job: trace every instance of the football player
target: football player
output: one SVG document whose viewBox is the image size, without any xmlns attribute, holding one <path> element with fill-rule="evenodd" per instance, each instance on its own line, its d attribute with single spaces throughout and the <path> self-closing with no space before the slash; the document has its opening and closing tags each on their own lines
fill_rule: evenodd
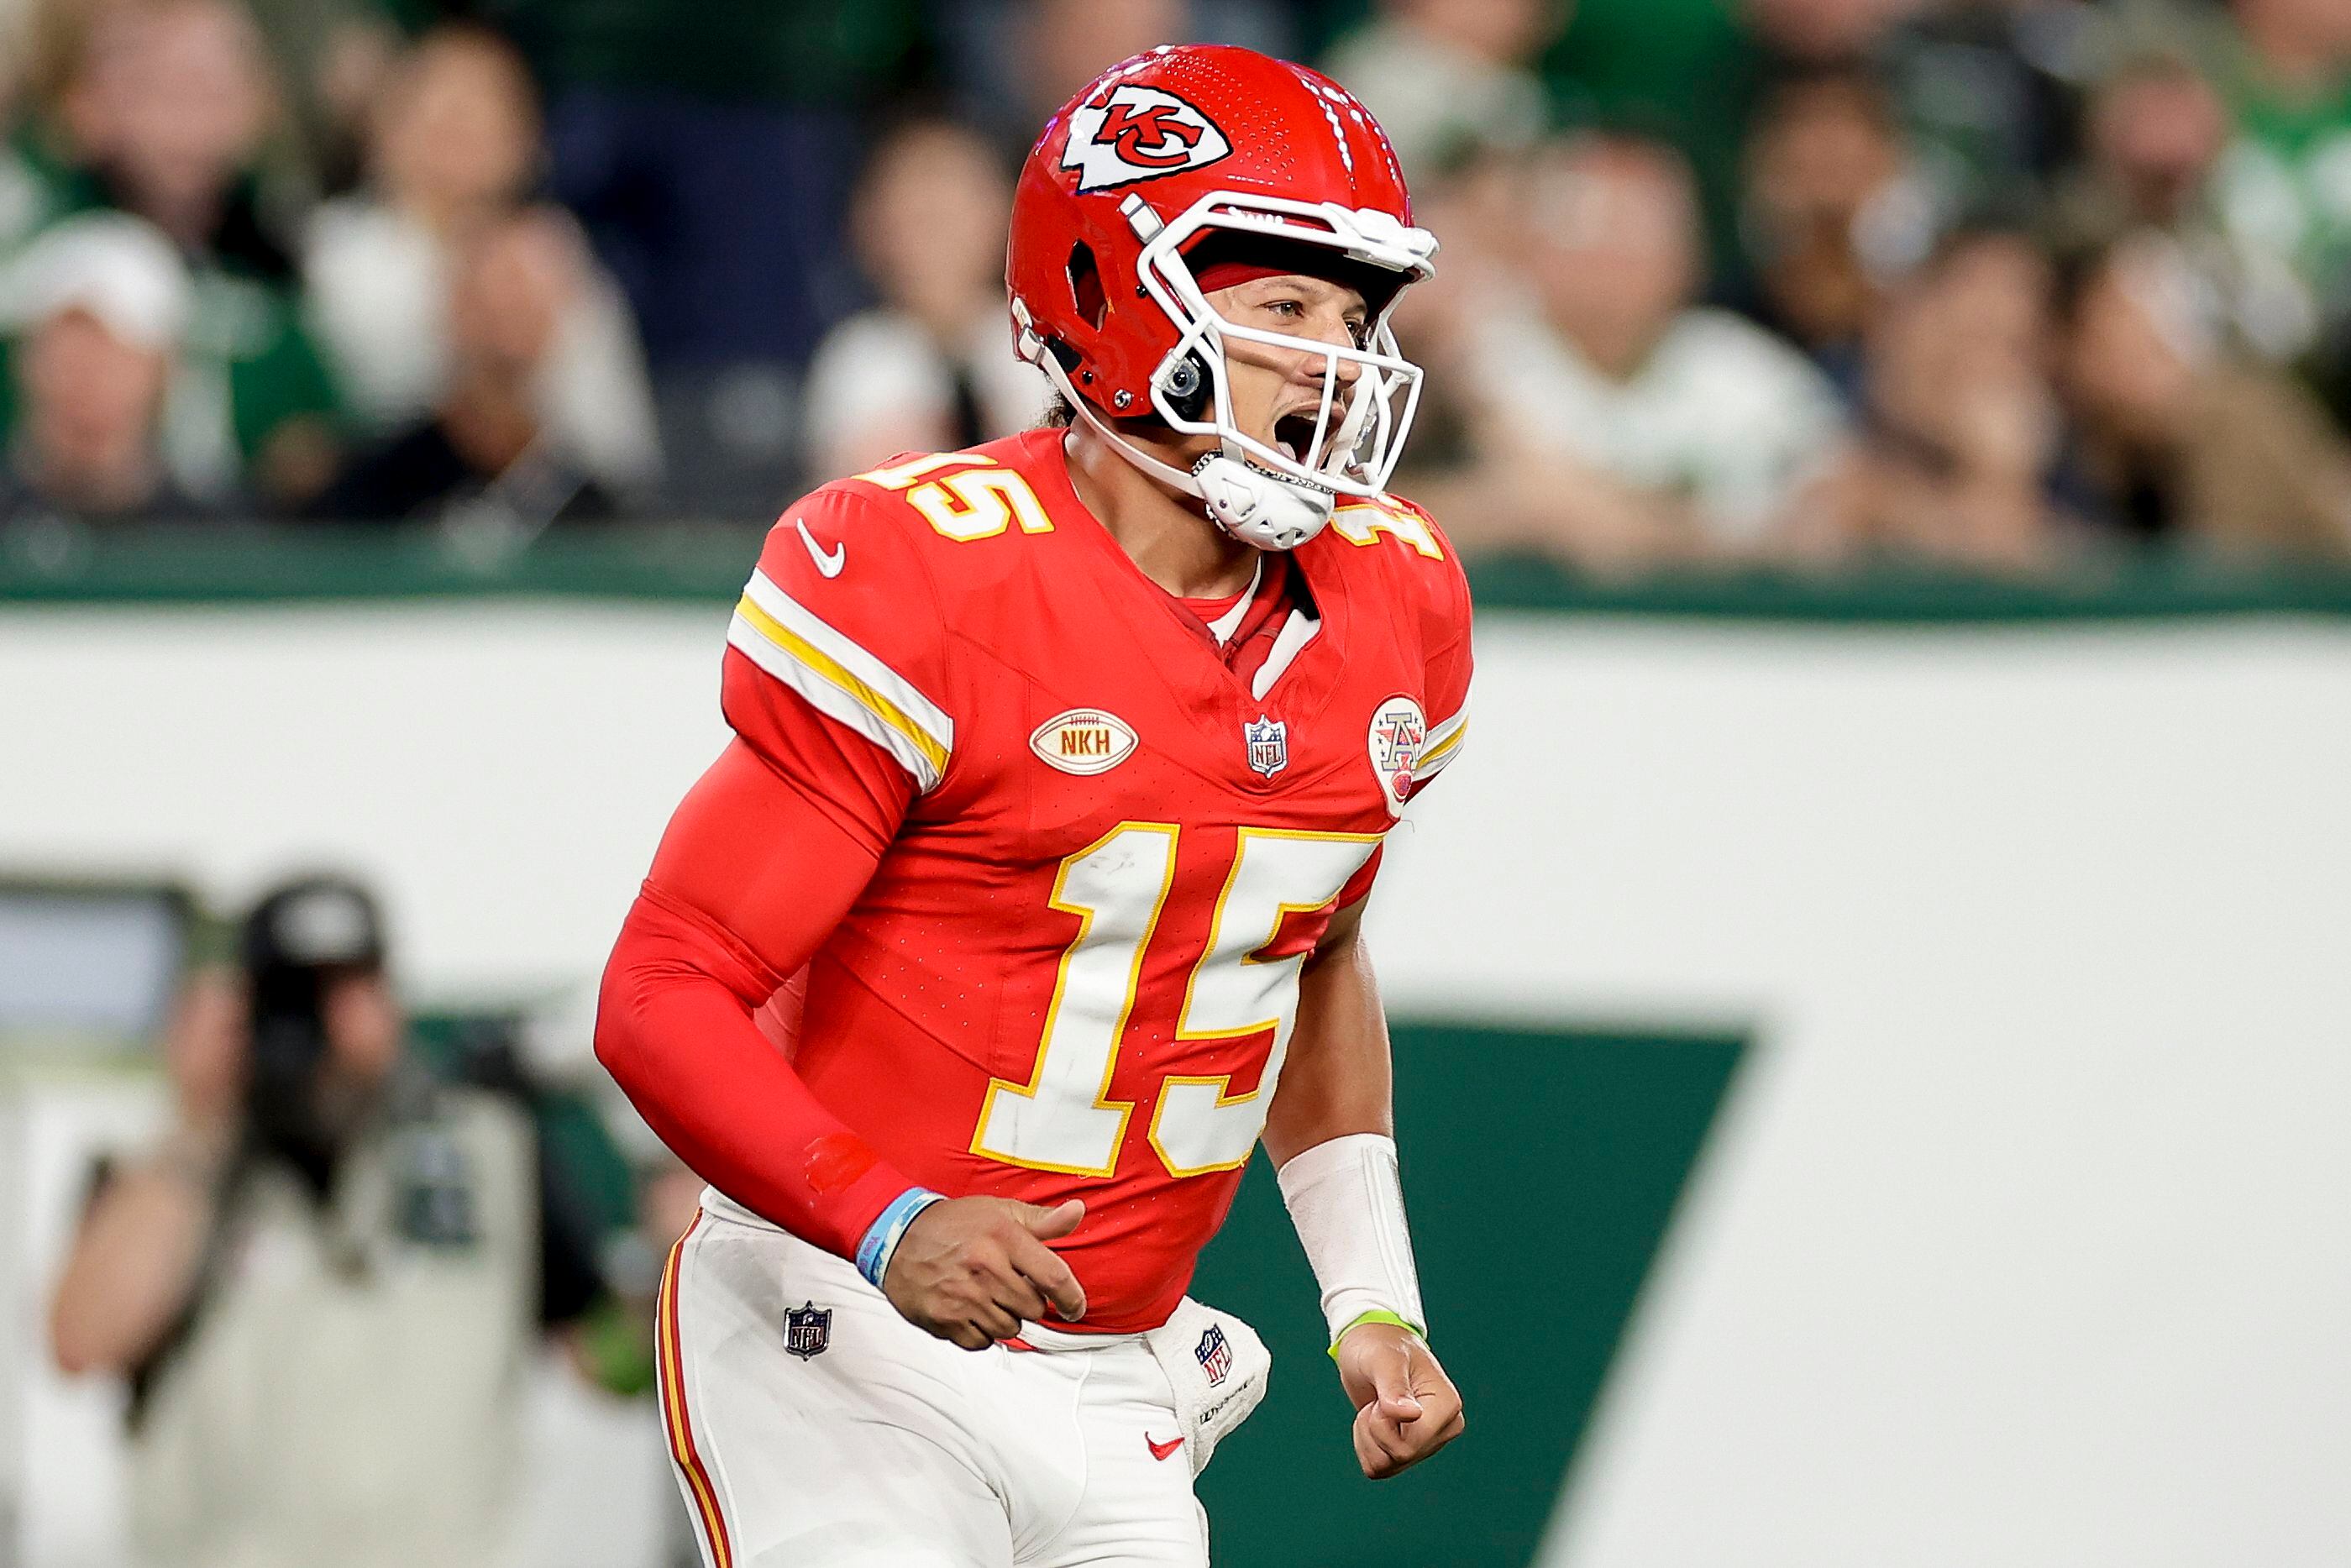
<svg viewBox="0 0 2351 1568">
<path fill-rule="evenodd" d="M 731 622 L 722 688 L 733 741 L 680 805 L 608 965 L 599 1054 L 650 1123 L 711 1186 L 673 1257 L 660 1308 L 664 1405 L 675 1466 L 713 1566 L 1205 1564 L 1193 1474 L 1262 1391 L 1265 1353 L 1246 1325 L 1185 1295 L 1196 1262 L 1262 1139 L 1317 1277 L 1364 1472 L 1394 1475 L 1458 1435 L 1463 1404 L 1429 1348 L 1392 1143 L 1388 1040 L 1359 925 L 1386 831 L 1461 746 L 1471 664 L 1467 585 L 1441 530 L 1385 491 L 1421 381 L 1387 327 L 1401 291 L 1433 270 L 1386 138 L 1351 94 L 1316 72 L 1233 47 L 1161 48 L 1113 68 L 1050 120 L 1017 185 L 1007 273 L 1016 341 L 1063 402 L 1043 428 L 961 452 L 904 455 L 802 498 L 772 530 Z"/>
</svg>

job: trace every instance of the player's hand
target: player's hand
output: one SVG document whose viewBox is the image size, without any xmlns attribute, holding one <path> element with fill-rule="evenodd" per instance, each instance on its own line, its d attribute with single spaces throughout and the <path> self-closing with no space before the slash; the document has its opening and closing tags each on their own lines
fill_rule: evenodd
<svg viewBox="0 0 2351 1568">
<path fill-rule="evenodd" d="M 1086 1312 L 1084 1292 L 1068 1264 L 1044 1244 L 1072 1233 L 1084 1215 L 1084 1204 L 1073 1198 L 1050 1209 L 1001 1197 L 971 1197 L 934 1203 L 914 1219 L 893 1252 L 882 1284 L 884 1294 L 902 1314 L 919 1327 L 970 1351 L 1019 1335 L 1023 1322 L 1041 1320 L 1049 1303 L 1065 1321 L 1075 1322 Z"/>
<path fill-rule="evenodd" d="M 1391 1477 L 1438 1450 L 1464 1430 L 1463 1403 L 1459 1394 L 1423 1340 L 1398 1325 L 1372 1322 L 1350 1329 L 1338 1344 L 1336 1359 L 1344 1390 L 1358 1410 L 1353 1425 L 1353 1446 L 1364 1475 L 1374 1479 Z"/>
</svg>

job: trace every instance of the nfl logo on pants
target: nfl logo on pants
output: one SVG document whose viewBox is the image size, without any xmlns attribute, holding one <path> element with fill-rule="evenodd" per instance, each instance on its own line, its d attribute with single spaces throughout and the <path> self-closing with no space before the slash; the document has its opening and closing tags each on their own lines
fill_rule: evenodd
<svg viewBox="0 0 2351 1568">
<path fill-rule="evenodd" d="M 784 1347 L 789 1354 L 807 1361 L 822 1353 L 828 1348 L 832 1312 L 831 1309 L 816 1309 L 810 1301 L 801 1308 L 786 1310 L 784 1316 Z"/>
<path fill-rule="evenodd" d="M 1233 1362 L 1232 1353 L 1220 1326 L 1212 1325 L 1204 1332 L 1194 1354 L 1206 1372 L 1209 1386 L 1214 1387 L 1220 1385 L 1230 1371 Z"/>
</svg>

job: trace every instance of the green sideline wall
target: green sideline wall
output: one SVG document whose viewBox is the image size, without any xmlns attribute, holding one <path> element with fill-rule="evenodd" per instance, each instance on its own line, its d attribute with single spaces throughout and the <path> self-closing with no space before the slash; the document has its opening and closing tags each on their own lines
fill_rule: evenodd
<svg viewBox="0 0 2351 1568">
<path fill-rule="evenodd" d="M 1625 1568 L 1680 1564 L 2336 1564 L 2351 1531 L 2350 1275 L 2351 946 L 2351 585 L 2154 562 L 2044 588 L 1907 576 L 1819 582 L 1746 577 L 1602 587 L 1539 571 L 1480 571 L 1479 674 L 1469 750 L 1395 837 L 1371 931 L 1401 1033 L 1402 1132 L 1438 1337 L 1473 1396 L 1470 1433 L 1446 1463 L 1383 1488 L 1349 1482 L 1344 1413 L 1318 1351 L 1305 1272 L 1262 1173 L 1254 1172 L 1199 1288 L 1259 1322 L 1281 1357 L 1273 1400 L 1204 1479 L 1224 1563 Z M 178 873 L 225 902 L 290 863 L 352 863 L 387 885 L 412 991 L 457 1009 L 573 997 L 592 975 L 670 804 L 717 747 L 716 649 L 749 547 L 743 538 L 681 530 L 658 541 L 569 540 L 514 561 L 414 538 L 315 538 L 225 551 L 184 541 L 15 539 L 0 555 L 0 868 Z"/>
<path fill-rule="evenodd" d="M 1232 1217 L 1208 1254 L 1193 1293 L 1238 1312 L 1265 1334 L 1278 1368 L 1265 1405 L 1220 1451 L 1201 1481 L 1217 1563 L 1231 1568 L 1358 1568 L 1381 1562 L 1510 1568 L 1534 1562 L 1579 1437 L 1745 1044 L 1739 1037 L 1406 1024 L 1396 1032 L 1398 1122 L 1435 1342 L 1475 1418 L 1448 1456 L 1375 1488 L 1364 1482 L 1352 1452 L 1350 1412 L 1328 1363 L 1313 1285 L 1265 1161 L 1254 1163 Z"/>
</svg>

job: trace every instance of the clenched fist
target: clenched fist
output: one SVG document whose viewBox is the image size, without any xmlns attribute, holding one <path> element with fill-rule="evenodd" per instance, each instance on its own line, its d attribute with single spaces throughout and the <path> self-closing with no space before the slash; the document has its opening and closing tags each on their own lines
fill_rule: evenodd
<svg viewBox="0 0 2351 1568">
<path fill-rule="evenodd" d="M 1006 1198 L 973 1196 L 932 1204 L 913 1219 L 890 1260 L 881 1288 L 893 1305 L 916 1326 L 971 1351 L 1019 1335 L 1023 1322 L 1041 1321 L 1049 1302 L 1064 1321 L 1076 1322 L 1086 1311 L 1084 1293 L 1070 1267 L 1044 1243 L 1074 1232 L 1085 1211 L 1081 1201 L 1071 1199 L 1050 1209 Z"/>
<path fill-rule="evenodd" d="M 1353 1444 L 1364 1474 L 1374 1479 L 1393 1476 L 1437 1451 L 1464 1430 L 1463 1403 L 1460 1395 L 1421 1337 L 1389 1322 L 1366 1322 L 1350 1329 L 1337 1344 L 1336 1358 L 1344 1391 L 1358 1411 L 1353 1426 Z"/>
</svg>

